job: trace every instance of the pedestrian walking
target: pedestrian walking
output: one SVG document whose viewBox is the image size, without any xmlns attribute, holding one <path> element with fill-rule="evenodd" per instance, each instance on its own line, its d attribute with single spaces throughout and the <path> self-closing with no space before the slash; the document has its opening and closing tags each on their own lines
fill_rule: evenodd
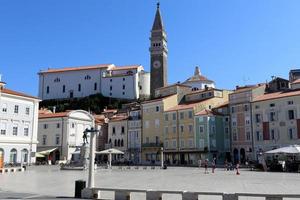
<svg viewBox="0 0 300 200">
<path fill-rule="evenodd" d="M 198 161 L 199 170 L 201 167 L 202 162 L 200 158 Z"/>
<path fill-rule="evenodd" d="M 205 174 L 209 173 L 208 172 L 208 159 L 205 159 L 204 165 L 205 169 Z"/>
<path fill-rule="evenodd" d="M 228 171 L 229 170 L 228 165 L 227 159 L 225 159 L 224 164 L 224 170 L 226 171 L 227 170 Z"/>
<path fill-rule="evenodd" d="M 239 168 L 240 166 L 239 161 L 236 165 L 236 175 L 240 175 Z"/>
<path fill-rule="evenodd" d="M 214 157 L 212 161 L 212 173 L 216 172 L 215 171 L 216 165 L 216 158 Z"/>
</svg>

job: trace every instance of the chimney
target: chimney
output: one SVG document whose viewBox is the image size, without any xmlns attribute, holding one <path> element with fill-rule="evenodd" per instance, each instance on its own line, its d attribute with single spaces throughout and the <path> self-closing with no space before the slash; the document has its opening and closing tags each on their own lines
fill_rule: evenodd
<svg viewBox="0 0 300 200">
<path fill-rule="evenodd" d="M 0 90 L 3 90 L 6 84 L 6 83 L 2 81 L 2 75 L 0 73 Z"/>
</svg>

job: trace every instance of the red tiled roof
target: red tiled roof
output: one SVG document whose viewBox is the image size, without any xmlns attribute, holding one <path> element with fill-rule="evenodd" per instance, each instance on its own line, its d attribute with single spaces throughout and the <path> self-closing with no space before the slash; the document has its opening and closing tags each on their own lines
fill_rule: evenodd
<svg viewBox="0 0 300 200">
<path fill-rule="evenodd" d="M 58 68 L 56 69 L 50 69 L 42 71 L 41 71 L 37 74 L 52 73 L 63 72 L 72 71 L 89 70 L 97 69 L 106 68 L 113 65 L 114 64 L 99 64 L 97 65 L 91 65 L 75 67 Z"/>
<path fill-rule="evenodd" d="M 70 112 L 69 110 L 68 112 L 64 112 L 52 113 L 47 113 L 39 114 L 39 119 L 50 118 L 56 118 L 67 117 Z"/>
<path fill-rule="evenodd" d="M 240 87 L 233 91 L 234 92 L 230 94 L 242 93 L 241 92 L 249 91 L 255 89 L 259 87 L 265 86 L 265 84 L 258 84 L 256 85 L 252 85 L 248 86 Z"/>
<path fill-rule="evenodd" d="M 29 98 L 36 99 L 38 99 L 38 97 L 31 96 L 23 93 L 14 91 L 6 88 L 3 88 L 0 92 L 7 94 L 18 96 Z"/>
<path fill-rule="evenodd" d="M 154 102 L 164 100 L 164 99 L 175 95 L 177 94 L 171 94 L 163 97 L 159 97 L 154 99 L 148 100 L 141 102 L 141 104 L 151 103 Z"/>
<path fill-rule="evenodd" d="M 140 67 L 142 67 L 142 69 L 144 68 L 140 65 L 130 65 L 128 66 L 117 66 L 112 68 L 111 70 L 114 70 L 112 71 L 117 70 L 125 70 L 136 69 Z"/>
<path fill-rule="evenodd" d="M 300 95 L 300 90 L 290 90 L 288 91 L 283 91 L 271 93 L 267 93 L 256 97 L 256 98 L 253 99 L 253 102 L 263 101 L 268 100 L 282 98 L 287 97 L 296 96 Z"/>
<path fill-rule="evenodd" d="M 221 104 L 216 107 L 213 108 L 216 109 L 226 107 L 229 105 L 229 102 L 228 101 L 224 102 L 223 104 Z"/>
<path fill-rule="evenodd" d="M 296 79 L 296 80 L 291 83 L 294 84 L 300 83 L 300 79 Z"/>
<path fill-rule="evenodd" d="M 165 111 L 168 112 L 179 110 L 191 109 L 198 104 L 207 101 L 205 100 L 209 100 L 210 99 L 205 99 L 203 100 L 197 101 L 191 102 L 193 103 L 188 103 L 180 104 L 176 106 L 172 107 Z"/>
</svg>

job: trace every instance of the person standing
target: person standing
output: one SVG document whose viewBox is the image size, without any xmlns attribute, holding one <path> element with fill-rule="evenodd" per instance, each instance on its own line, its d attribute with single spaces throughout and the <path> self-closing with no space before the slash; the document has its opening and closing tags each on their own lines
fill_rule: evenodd
<svg viewBox="0 0 300 200">
<path fill-rule="evenodd" d="M 240 175 L 239 168 L 240 166 L 239 161 L 236 165 L 236 175 Z"/>
<path fill-rule="evenodd" d="M 209 173 L 208 172 L 208 159 L 205 159 L 204 165 L 205 169 L 205 174 Z"/>
<path fill-rule="evenodd" d="M 216 165 L 216 158 L 214 157 L 212 161 L 212 173 L 216 172 L 215 171 Z"/>
<path fill-rule="evenodd" d="M 201 166 L 202 162 L 200 158 L 198 161 L 199 170 L 200 168 L 201 170 Z"/>
</svg>

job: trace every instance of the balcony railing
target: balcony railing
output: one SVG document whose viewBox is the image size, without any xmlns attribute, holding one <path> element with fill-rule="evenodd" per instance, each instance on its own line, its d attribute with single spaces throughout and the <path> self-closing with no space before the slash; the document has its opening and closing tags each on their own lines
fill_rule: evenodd
<svg viewBox="0 0 300 200">
<path fill-rule="evenodd" d="M 141 147 L 163 147 L 163 143 L 145 143 L 141 145 L 143 146 Z"/>
</svg>

